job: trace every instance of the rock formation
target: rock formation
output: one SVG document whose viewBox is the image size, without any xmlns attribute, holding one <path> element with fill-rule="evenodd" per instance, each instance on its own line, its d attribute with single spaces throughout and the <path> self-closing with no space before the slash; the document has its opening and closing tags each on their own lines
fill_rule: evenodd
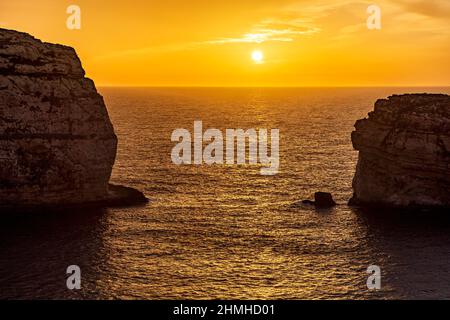
<svg viewBox="0 0 450 320">
<path fill-rule="evenodd" d="M 116 154 L 117 140 L 102 97 L 97 92 L 93 81 L 87 78 L 74 49 L 69 47 L 41 42 L 27 34 L 0 28 L 0 206 L 16 207 L 100 202 L 112 198 L 107 188 Z"/>
<path fill-rule="evenodd" d="M 314 205 L 315 207 L 320 209 L 329 208 L 336 206 L 336 202 L 334 201 L 331 193 L 325 192 L 316 192 L 314 195 L 314 201 L 308 200 L 303 200 L 302 203 L 306 205 Z"/>
<path fill-rule="evenodd" d="M 446 208 L 450 207 L 450 96 L 439 94 L 409 94 L 407 95 L 396 95 L 376 102 L 374 111 L 369 113 L 368 119 L 358 120 L 355 125 L 356 130 L 352 134 L 353 147 L 359 151 L 359 158 L 353 183 L 354 195 L 349 204 L 356 205 L 367 205 L 415 208 L 429 207 Z"/>
<path fill-rule="evenodd" d="M 329 208 L 335 206 L 336 206 L 336 202 L 334 201 L 332 196 L 330 193 L 324 192 L 316 192 L 314 196 L 315 198 L 315 203 L 316 207 L 321 208 Z"/>
</svg>

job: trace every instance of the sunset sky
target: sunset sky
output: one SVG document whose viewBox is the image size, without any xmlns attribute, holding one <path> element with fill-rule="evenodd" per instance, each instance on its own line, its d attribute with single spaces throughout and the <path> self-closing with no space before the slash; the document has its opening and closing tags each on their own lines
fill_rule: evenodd
<svg viewBox="0 0 450 320">
<path fill-rule="evenodd" d="M 450 85 L 450 0 L 379 0 L 373 1 L 333 0 L 243 0 L 239 1 L 173 0 L 156 1 L 146 0 L 113 1 L 109 0 L 80 0 L 76 1 L 54 0 L 0 0 L 0 27 L 28 32 L 44 41 L 65 44 L 75 47 L 89 76 L 99 85 L 130 86 L 395 86 Z M 367 7 L 371 4 L 378 4 L 382 10 L 382 30 L 370 30 L 366 27 Z M 66 29 L 67 7 L 72 4 L 80 5 L 82 30 Z M 263 61 L 254 61 L 255 51 L 263 54 Z"/>
</svg>

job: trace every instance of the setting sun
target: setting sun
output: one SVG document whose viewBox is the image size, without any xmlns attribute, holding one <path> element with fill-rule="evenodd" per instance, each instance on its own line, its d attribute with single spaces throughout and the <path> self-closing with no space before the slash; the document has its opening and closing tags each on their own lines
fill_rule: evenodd
<svg viewBox="0 0 450 320">
<path fill-rule="evenodd" d="M 260 50 L 256 50 L 252 52 L 251 56 L 253 61 L 258 64 L 263 63 L 264 58 L 264 54 Z"/>
</svg>

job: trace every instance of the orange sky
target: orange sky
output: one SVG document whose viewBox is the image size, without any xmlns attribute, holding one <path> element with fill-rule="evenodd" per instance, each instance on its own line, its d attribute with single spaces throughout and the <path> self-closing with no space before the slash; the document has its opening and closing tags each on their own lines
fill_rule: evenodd
<svg viewBox="0 0 450 320">
<path fill-rule="evenodd" d="M 96 81 L 96 85 L 155 86 L 431 86 L 450 86 L 450 0 L 378 0 L 370 1 L 338 0 L 252 0 L 229 1 L 203 0 L 130 0 L 126 1 L 96 0 L 35 0 L 0 0 L 0 27 L 28 32 L 45 41 L 65 44 L 75 47 L 82 60 L 88 76 Z M 382 30 L 367 30 L 367 8 L 373 2 L 382 8 Z M 73 31 L 66 28 L 67 8 L 71 3 L 81 7 L 82 29 Z M 264 63 L 256 63 L 250 59 L 254 49 L 264 52 Z"/>
</svg>

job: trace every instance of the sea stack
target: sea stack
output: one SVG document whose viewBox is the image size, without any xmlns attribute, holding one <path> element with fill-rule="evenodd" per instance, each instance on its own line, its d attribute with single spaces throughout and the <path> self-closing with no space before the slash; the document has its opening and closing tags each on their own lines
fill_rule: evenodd
<svg viewBox="0 0 450 320">
<path fill-rule="evenodd" d="M 450 96 L 441 94 L 408 94 L 391 96 L 387 99 L 378 100 L 375 105 L 375 110 L 369 113 L 368 119 L 358 120 L 355 125 L 356 130 L 352 134 L 352 140 L 354 148 L 359 151 L 359 158 L 353 183 L 354 195 L 350 201 L 351 205 L 382 206 L 408 208 L 450 208 Z"/>
<path fill-rule="evenodd" d="M 0 28 L 0 207 L 33 207 L 45 205 L 65 205 L 107 201 L 111 196 L 109 190 L 109 181 L 116 155 L 117 139 L 102 97 L 98 94 L 93 81 L 85 77 L 85 73 L 74 49 L 66 46 L 44 43 L 27 34 Z"/>
</svg>

